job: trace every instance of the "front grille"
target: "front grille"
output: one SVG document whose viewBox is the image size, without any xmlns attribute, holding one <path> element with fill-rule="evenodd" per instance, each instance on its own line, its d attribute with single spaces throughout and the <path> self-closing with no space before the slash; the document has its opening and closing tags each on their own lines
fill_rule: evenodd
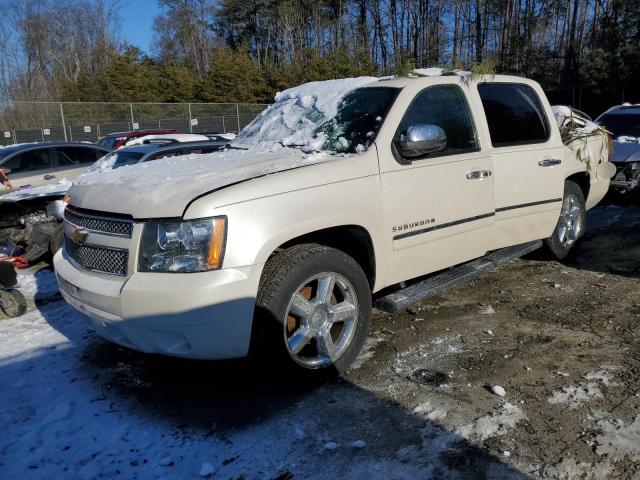
<svg viewBox="0 0 640 480">
<path fill-rule="evenodd" d="M 90 245 L 80 245 L 75 243 L 65 236 L 65 248 L 67 253 L 76 263 L 85 268 L 99 272 L 124 276 L 127 274 L 128 254 L 128 250 L 114 248 Z"/>
<path fill-rule="evenodd" d="M 133 226 L 131 221 L 115 219 L 84 214 L 66 208 L 64 216 L 66 221 L 80 227 L 82 227 L 88 230 L 104 234 L 111 235 L 123 236 L 131 238 Z"/>
</svg>

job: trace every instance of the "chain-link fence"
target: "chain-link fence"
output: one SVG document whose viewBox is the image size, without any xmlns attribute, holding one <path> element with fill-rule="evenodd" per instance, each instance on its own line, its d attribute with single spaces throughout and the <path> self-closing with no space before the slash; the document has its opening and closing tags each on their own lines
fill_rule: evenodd
<svg viewBox="0 0 640 480">
<path fill-rule="evenodd" d="M 99 138 L 110 133 L 143 129 L 174 129 L 184 133 L 237 133 L 256 117 L 268 105 L 262 104 L 165 103 L 100 103 L 70 102 L 11 102 L 0 107 L 0 145 L 45 141 L 95 141 Z"/>
</svg>

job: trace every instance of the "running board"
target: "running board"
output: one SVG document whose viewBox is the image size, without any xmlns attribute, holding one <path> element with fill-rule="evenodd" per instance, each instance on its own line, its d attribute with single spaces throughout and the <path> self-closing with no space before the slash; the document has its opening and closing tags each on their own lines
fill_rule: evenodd
<svg viewBox="0 0 640 480">
<path fill-rule="evenodd" d="M 542 246 L 542 241 L 535 241 L 494 251 L 480 258 L 460 265 L 430 277 L 417 283 L 379 298 L 375 304 L 377 308 L 386 312 L 393 313 L 405 308 L 426 298 L 442 292 L 467 280 L 471 279 L 536 250 Z"/>
</svg>

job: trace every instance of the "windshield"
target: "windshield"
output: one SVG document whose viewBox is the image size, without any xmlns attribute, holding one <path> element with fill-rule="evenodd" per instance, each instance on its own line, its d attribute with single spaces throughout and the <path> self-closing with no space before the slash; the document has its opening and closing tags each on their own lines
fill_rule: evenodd
<svg viewBox="0 0 640 480">
<path fill-rule="evenodd" d="M 603 126 L 612 133 L 614 138 L 622 136 L 636 137 L 640 137 L 640 114 L 606 114 L 598 119 L 598 123 Z"/>
<path fill-rule="evenodd" d="M 393 102 L 400 91 L 396 88 L 384 87 L 357 89 L 346 95 L 339 105 L 336 116 L 318 127 L 314 133 L 319 138 L 325 138 L 321 149 L 324 150 L 345 153 L 353 153 L 365 150 L 375 138 Z"/>
<path fill-rule="evenodd" d="M 237 136 L 231 147 L 246 148 L 252 145 L 278 143 L 284 146 L 299 148 L 305 151 L 325 151 L 333 153 L 353 153 L 365 150 L 374 139 L 388 112 L 400 90 L 392 87 L 374 87 L 360 88 L 360 85 L 369 84 L 373 81 L 369 76 L 356 79 L 346 79 L 321 82 L 313 82 L 286 91 L 276 96 L 276 102 L 269 107 Z"/>
<path fill-rule="evenodd" d="M 131 165 L 136 163 L 144 156 L 146 152 L 142 152 L 118 150 L 119 151 L 112 152 L 101 158 L 89 167 L 86 171 L 87 172 L 110 170 L 127 165 Z"/>
<path fill-rule="evenodd" d="M 113 150 L 118 140 L 118 137 L 112 136 L 114 137 L 105 137 L 101 139 L 97 142 L 97 145 Z"/>
</svg>

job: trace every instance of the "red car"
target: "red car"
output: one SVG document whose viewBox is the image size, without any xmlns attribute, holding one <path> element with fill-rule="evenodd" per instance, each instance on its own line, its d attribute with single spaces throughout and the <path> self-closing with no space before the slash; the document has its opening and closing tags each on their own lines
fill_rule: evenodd
<svg viewBox="0 0 640 480">
<path fill-rule="evenodd" d="M 114 150 L 126 144 L 129 140 L 147 135 L 170 134 L 178 134 L 183 132 L 173 129 L 150 129 L 148 130 L 137 130 L 129 132 L 122 132 L 112 133 L 101 138 L 97 143 L 97 145 L 113 150 Z"/>
</svg>

